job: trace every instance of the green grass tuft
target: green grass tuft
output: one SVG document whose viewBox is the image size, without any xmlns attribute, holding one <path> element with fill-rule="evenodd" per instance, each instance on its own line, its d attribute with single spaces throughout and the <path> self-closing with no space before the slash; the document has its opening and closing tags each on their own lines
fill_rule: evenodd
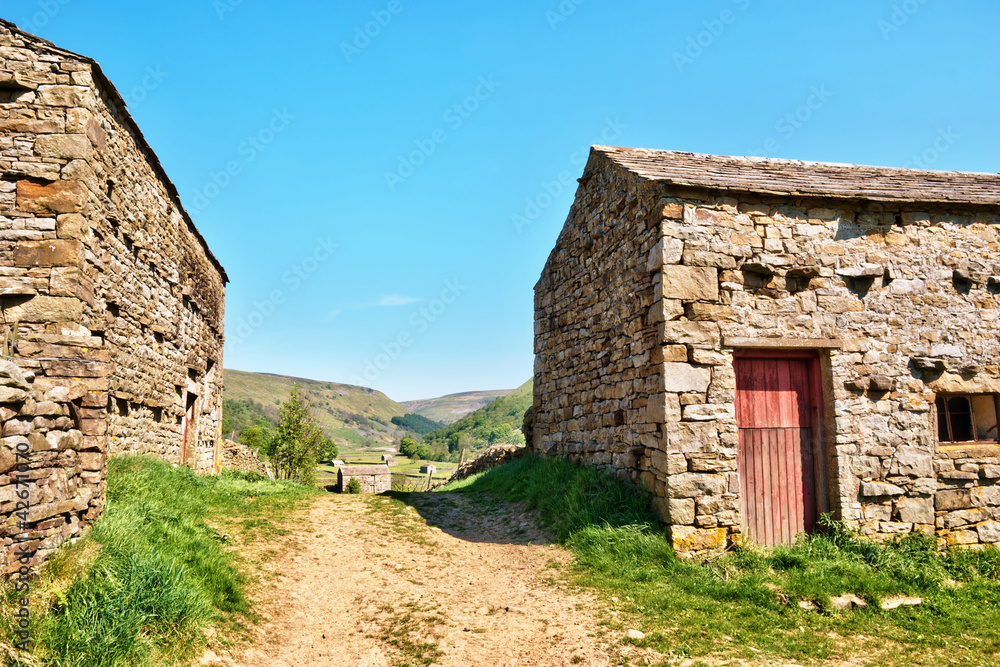
<svg viewBox="0 0 1000 667">
<path fill-rule="evenodd" d="M 845 524 L 823 517 L 821 532 L 811 536 L 800 535 L 794 546 L 769 549 L 747 548 L 699 561 L 678 560 L 663 529 L 652 514 L 649 496 L 602 471 L 557 459 L 525 458 L 442 488 L 441 492 L 485 492 L 538 509 L 543 520 L 575 555 L 574 581 L 600 590 L 623 617 L 648 635 L 638 644 L 662 652 L 670 661 L 708 656 L 750 661 L 771 657 L 804 662 L 842 658 L 864 653 L 876 663 L 888 665 L 997 665 L 1000 652 L 1000 550 L 994 547 L 938 552 L 936 538 L 918 532 L 887 543 L 864 539 Z M 847 611 L 834 611 L 829 598 L 851 592 L 867 602 L 867 606 Z M 922 604 L 883 612 L 879 602 L 895 594 L 922 598 Z M 799 601 L 811 601 L 818 610 L 800 609 Z"/>
<path fill-rule="evenodd" d="M 209 522 L 254 521 L 254 517 L 268 516 L 264 529 L 286 514 L 297 500 L 308 497 L 314 491 L 286 482 L 275 482 L 256 472 L 227 471 L 215 476 L 198 476 L 188 469 L 148 457 L 113 457 L 109 462 L 106 512 L 83 541 L 62 551 L 51 560 L 32 596 L 36 604 L 35 651 L 39 664 L 68 667 L 134 665 L 164 665 L 186 662 L 205 646 L 204 630 L 209 624 L 249 616 L 250 606 L 245 593 L 245 579 L 238 569 L 235 555 L 223 546 L 235 540 Z M 9 635 L 9 626 L 0 628 L 0 636 Z M 10 616 L 5 604 L 3 626 Z"/>
</svg>

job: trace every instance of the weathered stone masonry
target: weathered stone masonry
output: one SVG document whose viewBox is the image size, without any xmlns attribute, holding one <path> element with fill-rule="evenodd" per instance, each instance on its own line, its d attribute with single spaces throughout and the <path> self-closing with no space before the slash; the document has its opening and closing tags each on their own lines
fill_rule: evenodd
<svg viewBox="0 0 1000 667">
<path fill-rule="evenodd" d="M 79 535 L 103 511 L 107 455 L 122 452 L 149 453 L 202 470 L 215 468 L 219 456 L 225 273 L 184 211 L 174 188 L 115 90 L 93 60 L 73 54 L 0 21 L 0 333 L 17 331 L 11 362 L 0 369 L 0 422 L 4 431 L 0 455 L 0 507 L 3 566 L 11 570 L 15 536 L 28 539 L 39 563 L 65 540 Z M 27 530 L 18 525 L 14 492 L 17 444 L 30 443 L 28 471 L 19 476 L 29 481 L 31 507 Z"/>
<path fill-rule="evenodd" d="M 1000 448 L 989 403 L 999 404 L 1000 176 L 928 172 L 595 147 L 565 226 L 536 287 L 535 399 L 532 447 L 542 454 L 564 456 L 607 468 L 650 489 L 679 552 L 697 552 L 744 539 L 748 517 L 740 476 L 741 450 L 735 356 L 813 354 L 822 408 L 812 426 L 808 466 L 816 476 L 813 516 L 828 510 L 876 538 L 915 530 L 936 531 L 942 543 L 971 545 L 1000 542 Z M 971 395 L 986 436 L 951 435 L 935 409 L 936 401 L 954 394 Z M 963 416 L 956 412 L 954 429 L 961 430 Z M 949 409 L 961 411 L 962 398 Z"/>
</svg>

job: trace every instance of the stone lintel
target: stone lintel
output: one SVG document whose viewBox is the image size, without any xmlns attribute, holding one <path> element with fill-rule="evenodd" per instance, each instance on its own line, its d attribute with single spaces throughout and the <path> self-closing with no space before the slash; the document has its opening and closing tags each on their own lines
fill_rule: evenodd
<svg viewBox="0 0 1000 667">
<path fill-rule="evenodd" d="M 737 348 L 776 349 L 841 349 L 842 341 L 838 339 L 810 339 L 788 338 L 753 338 L 729 336 L 723 336 L 723 343 L 724 347 Z"/>
</svg>

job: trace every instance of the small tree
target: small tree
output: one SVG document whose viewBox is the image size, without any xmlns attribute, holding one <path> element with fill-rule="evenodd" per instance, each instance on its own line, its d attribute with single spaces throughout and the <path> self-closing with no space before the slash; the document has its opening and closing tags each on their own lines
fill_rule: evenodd
<svg viewBox="0 0 1000 667">
<path fill-rule="evenodd" d="M 239 437 L 239 442 L 266 455 L 269 454 L 273 437 L 273 433 L 269 427 L 261 424 L 254 424 L 243 429 Z"/>
<path fill-rule="evenodd" d="M 339 449 L 336 443 L 331 438 L 325 437 L 321 445 L 318 457 L 318 461 L 329 461 L 338 458 L 339 454 Z"/>
<path fill-rule="evenodd" d="M 356 478 L 352 477 L 348 483 L 346 489 L 348 494 L 358 494 L 362 492 L 360 481 Z"/>
<path fill-rule="evenodd" d="M 400 453 L 406 456 L 411 456 L 417 451 L 418 444 L 414 438 L 410 436 L 404 436 L 401 440 L 399 448 Z"/>
<path fill-rule="evenodd" d="M 277 476 L 310 485 L 315 481 L 317 463 L 327 444 L 329 439 L 325 437 L 310 413 L 299 386 L 294 384 L 289 400 L 279 406 L 279 422 L 269 449 L 269 454 Z"/>
</svg>

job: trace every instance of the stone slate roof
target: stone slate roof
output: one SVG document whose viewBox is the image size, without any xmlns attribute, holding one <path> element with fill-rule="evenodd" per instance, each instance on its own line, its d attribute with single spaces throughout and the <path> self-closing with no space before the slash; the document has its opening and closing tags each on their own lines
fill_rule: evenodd
<svg viewBox="0 0 1000 667">
<path fill-rule="evenodd" d="M 674 185 L 737 192 L 785 196 L 818 197 L 868 201 L 958 204 L 1000 206 L 1000 178 L 999 174 L 920 170 L 750 157 L 716 156 L 683 152 L 600 146 L 593 146 L 592 151 L 609 159 L 614 163 L 644 179 Z"/>
<path fill-rule="evenodd" d="M 44 39 L 20 29 L 13 22 L 0 18 L 0 24 L 12 33 L 17 35 L 38 50 L 44 49 L 54 54 L 79 60 L 91 65 L 94 81 L 110 98 L 119 114 L 132 131 L 137 142 L 144 151 L 150 164 L 171 196 L 193 235 L 197 238 L 210 261 L 219 272 L 225 285 L 229 280 L 227 273 L 210 248 L 183 205 L 176 187 L 169 178 L 158 157 L 145 138 L 136 122 L 128 111 L 126 103 L 114 85 L 104 73 L 98 62 L 91 58 L 62 48 Z"/>
</svg>

